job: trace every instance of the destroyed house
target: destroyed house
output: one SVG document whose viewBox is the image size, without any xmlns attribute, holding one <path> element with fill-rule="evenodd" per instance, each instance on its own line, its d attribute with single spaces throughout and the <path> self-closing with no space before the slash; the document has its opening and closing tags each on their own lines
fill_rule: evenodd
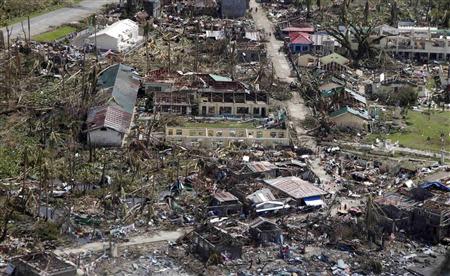
<svg viewBox="0 0 450 276">
<path fill-rule="evenodd" d="M 264 178 L 273 178 L 277 176 L 278 167 L 268 161 L 255 161 L 246 163 L 245 164 L 244 168 L 242 170 L 237 173 L 240 175 L 244 175 L 251 176 L 255 178 L 257 177 Z"/>
<path fill-rule="evenodd" d="M 270 242 L 273 243 L 283 244 L 283 238 L 282 231 L 277 224 L 272 221 L 261 217 L 259 217 L 249 225 L 249 233 L 252 238 L 260 244 L 265 244 Z"/>
<path fill-rule="evenodd" d="M 438 242 L 450 236 L 450 198 L 448 193 L 450 189 L 440 184 L 437 185 L 426 183 L 425 184 L 413 189 L 409 191 L 401 191 L 398 193 L 390 193 L 379 198 L 374 201 L 383 211 L 383 215 L 381 220 L 384 227 L 390 231 L 396 231 L 396 228 L 404 230 L 414 236 L 433 242 Z"/>
<path fill-rule="evenodd" d="M 99 147 L 120 147 L 125 136 L 128 132 L 132 122 L 133 113 L 139 87 L 139 81 L 134 75 L 132 67 L 120 64 L 116 64 L 107 68 L 99 74 L 98 81 L 98 91 L 96 96 L 102 104 L 94 107 L 89 110 L 86 122 L 87 128 L 87 142 L 91 145 Z"/>
<path fill-rule="evenodd" d="M 322 196 L 327 194 L 326 192 L 310 183 L 301 179 L 302 178 L 292 177 L 281 177 L 273 179 L 267 179 L 262 181 L 271 188 L 295 200 L 298 205 L 316 206 L 320 206 L 324 205 L 322 198 Z"/>
<path fill-rule="evenodd" d="M 9 275 L 20 276 L 38 276 L 42 275 L 53 276 L 73 276 L 77 275 L 77 271 L 76 266 L 65 261 L 56 255 L 52 253 L 40 252 L 42 253 L 33 253 L 23 256 L 16 257 L 12 259 L 7 269 Z"/>
<path fill-rule="evenodd" d="M 227 229 L 222 229 L 216 226 L 209 225 L 205 225 L 195 230 L 193 234 L 191 246 L 191 250 L 198 254 L 202 260 L 207 261 L 208 259 L 216 257 L 220 260 L 226 259 L 231 260 L 241 258 L 242 254 L 242 246 L 240 242 L 232 235 L 225 230 Z"/>
<path fill-rule="evenodd" d="M 331 120 L 336 126 L 346 128 L 364 129 L 368 129 L 370 117 L 366 109 L 357 109 L 347 106 L 340 109 L 329 114 Z"/>
<path fill-rule="evenodd" d="M 442 60 L 440 61 L 450 60 L 450 38 L 448 34 L 448 30 L 440 30 L 435 27 L 410 27 L 412 26 L 394 28 L 387 26 L 380 26 L 377 33 L 371 36 L 372 39 L 377 39 L 377 43 L 373 43 L 375 47 L 394 54 L 398 58 L 412 60 L 426 61 L 433 60 Z M 357 47 L 356 42 L 352 47 Z"/>
<path fill-rule="evenodd" d="M 234 81 L 230 78 L 212 74 L 201 74 L 191 73 L 169 72 L 163 69 L 159 69 L 151 72 L 146 76 L 144 85 L 147 92 L 153 94 L 153 105 L 155 112 L 178 114 L 209 116 L 245 116 L 266 117 L 268 112 L 269 102 L 269 95 L 264 91 L 258 91 L 238 81 Z"/>
<path fill-rule="evenodd" d="M 336 53 L 332 53 L 319 59 L 319 64 L 321 69 L 330 72 L 343 72 L 347 70 L 347 67 L 350 62 L 348 59 Z"/>
<path fill-rule="evenodd" d="M 242 63 L 259 62 L 266 60 L 267 56 L 267 55 L 264 44 L 263 44 L 256 42 L 239 42 L 234 48 L 235 54 L 237 57 L 238 61 Z M 230 52 L 233 52 L 233 47 L 230 47 Z"/>
<path fill-rule="evenodd" d="M 216 191 L 212 196 L 211 202 L 208 209 L 210 213 L 211 211 L 215 215 L 221 217 L 223 216 L 238 215 L 242 212 L 242 204 L 237 197 L 230 193 L 226 191 Z"/>
<path fill-rule="evenodd" d="M 321 93 L 322 98 L 326 101 L 331 103 L 334 110 L 340 110 L 343 106 L 362 107 L 367 107 L 367 101 L 365 97 L 354 91 L 348 88 L 344 87 L 338 87 L 328 90 L 323 90 Z"/>
<path fill-rule="evenodd" d="M 290 209 L 290 204 L 286 203 L 284 199 L 280 200 L 275 198 L 270 189 L 264 188 L 259 190 L 258 190 L 251 194 L 246 197 L 246 199 L 249 203 L 251 211 L 259 215 L 266 214 L 278 213 L 280 209 L 281 210 Z"/>
<path fill-rule="evenodd" d="M 267 93 L 263 91 L 258 91 L 248 86 L 241 82 L 233 80 L 227 77 L 211 74 L 201 74 L 198 75 L 202 85 L 203 86 L 198 88 L 199 115 L 208 116 L 216 116 L 221 115 L 230 116 L 249 116 L 266 117 L 268 112 L 269 102 L 269 97 Z"/>
</svg>

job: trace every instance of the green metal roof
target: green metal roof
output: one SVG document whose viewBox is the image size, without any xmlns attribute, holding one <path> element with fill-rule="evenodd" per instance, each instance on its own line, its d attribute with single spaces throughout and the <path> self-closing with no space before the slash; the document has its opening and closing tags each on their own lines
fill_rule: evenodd
<svg viewBox="0 0 450 276">
<path fill-rule="evenodd" d="M 133 111 L 137 96 L 137 92 L 139 88 L 139 81 L 133 77 L 132 67 L 127 66 L 122 64 L 117 64 L 107 68 L 100 73 L 98 80 L 98 84 L 101 88 L 106 89 L 112 89 L 111 95 L 111 99 L 109 101 L 110 104 L 116 104 L 121 107 L 127 112 L 132 113 Z"/>
<path fill-rule="evenodd" d="M 214 81 L 223 82 L 231 82 L 232 80 L 231 78 L 218 75 L 213 74 L 209 74 L 209 75 Z"/>
<path fill-rule="evenodd" d="M 369 116 L 367 110 L 360 111 L 347 106 L 346 106 L 334 112 L 330 113 L 330 117 L 337 117 L 342 115 L 346 113 L 349 113 L 362 118 L 366 120 L 369 120 Z"/>
<path fill-rule="evenodd" d="M 321 64 L 325 64 L 324 65 L 328 64 L 332 62 L 339 63 L 337 64 L 343 65 L 347 64 L 349 61 L 350 60 L 336 53 L 332 53 L 332 54 L 325 56 L 321 58 L 320 59 Z"/>
</svg>

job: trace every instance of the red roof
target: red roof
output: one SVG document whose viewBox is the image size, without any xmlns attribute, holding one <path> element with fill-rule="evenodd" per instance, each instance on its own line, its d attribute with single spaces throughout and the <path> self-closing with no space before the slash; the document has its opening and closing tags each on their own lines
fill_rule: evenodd
<svg viewBox="0 0 450 276">
<path fill-rule="evenodd" d="M 93 108 L 89 111 L 87 120 L 88 130 L 89 131 L 104 127 L 112 129 L 117 131 L 121 133 L 126 133 L 131 123 L 132 115 L 124 110 L 118 106 L 114 106 L 107 106 L 97 107 Z"/>
<path fill-rule="evenodd" d="M 290 39 L 290 43 L 295 44 L 311 44 L 313 43 L 311 39 L 309 38 L 309 34 L 301 32 L 297 32 L 293 33 L 290 33 L 289 35 Z"/>
</svg>

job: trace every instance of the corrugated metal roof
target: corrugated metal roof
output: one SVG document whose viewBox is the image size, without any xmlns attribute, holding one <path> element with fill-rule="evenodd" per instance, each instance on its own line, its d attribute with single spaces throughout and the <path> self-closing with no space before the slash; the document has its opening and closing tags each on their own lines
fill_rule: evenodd
<svg viewBox="0 0 450 276">
<path fill-rule="evenodd" d="M 136 100 L 139 87 L 139 82 L 133 75 L 132 67 L 127 66 L 122 64 L 116 64 L 109 67 L 104 70 L 99 74 L 98 85 L 107 93 L 111 93 L 111 98 L 112 96 L 114 102 L 126 111 L 132 114 Z"/>
<path fill-rule="evenodd" d="M 261 40 L 261 36 L 260 32 L 256 31 L 251 31 L 253 32 L 248 31 L 246 32 L 245 33 L 245 38 L 250 40 L 251 41 L 259 41 Z"/>
<path fill-rule="evenodd" d="M 367 110 L 357 110 L 350 107 L 346 106 L 330 114 L 330 117 L 337 117 L 342 115 L 346 113 L 349 113 L 362 118 L 366 120 L 369 120 L 370 118 L 368 113 Z"/>
<path fill-rule="evenodd" d="M 290 43 L 293 44 L 311 44 L 313 43 L 311 39 L 309 38 L 309 34 L 301 32 L 297 33 L 291 33 L 289 34 L 290 38 Z"/>
<path fill-rule="evenodd" d="M 101 107 L 94 107 L 88 112 L 88 116 L 86 121 L 88 126 L 89 131 L 105 127 L 115 130 L 121 133 L 126 133 L 131 123 L 132 114 L 125 111 L 118 106 L 103 106 Z"/>
<path fill-rule="evenodd" d="M 291 176 L 292 177 L 282 177 L 274 179 L 264 180 L 265 183 L 274 188 L 281 191 L 286 194 L 295 199 L 300 199 L 308 197 L 324 195 L 326 194 L 326 192 L 310 183 L 299 178 Z"/>
<path fill-rule="evenodd" d="M 257 173 L 261 172 L 265 172 L 277 169 L 277 166 L 267 161 L 255 161 L 247 164 L 247 166 L 252 172 Z"/>
<path fill-rule="evenodd" d="M 275 201 L 276 199 L 270 190 L 266 188 L 264 188 L 262 189 L 257 191 L 247 196 L 246 198 L 254 203 L 260 203 L 270 201 Z"/>
<path fill-rule="evenodd" d="M 325 65 L 330 63 L 333 62 L 338 63 L 336 64 L 344 65 L 348 63 L 349 63 L 349 59 L 346 58 L 336 53 L 332 53 L 332 54 L 325 56 L 321 58 L 320 59 L 321 64 Z"/>
<path fill-rule="evenodd" d="M 232 194 L 226 191 L 218 191 L 212 195 L 217 200 L 221 202 L 234 201 L 238 201 L 238 198 L 236 197 Z"/>
<path fill-rule="evenodd" d="M 209 75 L 214 81 L 221 82 L 232 82 L 232 79 L 228 77 L 212 74 L 209 74 Z"/>
</svg>

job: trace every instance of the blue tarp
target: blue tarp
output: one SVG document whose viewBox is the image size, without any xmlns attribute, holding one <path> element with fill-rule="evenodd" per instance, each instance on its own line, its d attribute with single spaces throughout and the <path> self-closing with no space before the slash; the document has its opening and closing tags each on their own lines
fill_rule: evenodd
<svg viewBox="0 0 450 276">
<path fill-rule="evenodd" d="M 450 192 L 450 188 L 446 186 L 440 182 L 438 181 L 434 181 L 436 182 L 425 182 L 419 186 L 424 189 L 429 189 L 434 188 L 449 192 Z"/>
</svg>

